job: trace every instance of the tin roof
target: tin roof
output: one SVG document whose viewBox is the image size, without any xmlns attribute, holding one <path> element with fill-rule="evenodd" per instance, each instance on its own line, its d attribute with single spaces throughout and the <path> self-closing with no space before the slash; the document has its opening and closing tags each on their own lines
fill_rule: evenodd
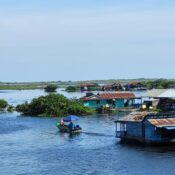
<svg viewBox="0 0 175 175">
<path fill-rule="evenodd" d="M 97 100 L 99 99 L 99 96 L 98 95 L 94 95 L 92 96 L 85 97 L 87 96 L 85 96 L 81 98 L 80 99 L 84 101 Z"/>
<path fill-rule="evenodd" d="M 103 93 L 95 95 L 89 97 L 85 97 L 87 96 L 81 98 L 82 100 L 87 101 L 91 100 L 95 100 L 99 99 L 97 100 L 103 99 L 107 100 L 114 99 L 130 99 L 135 98 L 135 95 L 133 93 L 127 92 L 116 92 L 114 93 Z"/>
<path fill-rule="evenodd" d="M 152 97 L 167 98 L 175 98 L 175 89 L 153 89 L 146 92 L 146 93 L 141 96 L 145 97 Z"/>
<path fill-rule="evenodd" d="M 149 114 L 151 113 L 145 111 L 143 112 L 133 112 L 126 116 L 121 118 L 121 119 L 118 120 L 120 121 L 141 121 Z"/>
<path fill-rule="evenodd" d="M 175 118 L 166 118 L 162 119 L 148 119 L 149 122 L 153 125 L 157 127 L 170 126 L 175 126 Z"/>
<path fill-rule="evenodd" d="M 115 83 L 111 84 L 103 85 L 103 87 L 117 87 L 122 85 L 119 83 Z"/>
<path fill-rule="evenodd" d="M 159 95 L 158 97 L 163 98 L 175 98 L 175 89 L 169 89 Z"/>
<path fill-rule="evenodd" d="M 100 98 L 105 99 L 124 99 L 135 98 L 135 95 L 132 93 L 127 92 L 129 93 L 127 93 L 124 92 L 120 93 L 105 93 L 99 94 Z"/>
<path fill-rule="evenodd" d="M 87 83 L 85 84 L 79 84 L 79 87 L 90 87 L 97 86 L 97 84 L 93 83 Z"/>
<path fill-rule="evenodd" d="M 165 89 L 153 89 L 148 91 L 141 96 L 145 97 L 157 97 L 166 91 L 168 90 Z"/>
</svg>

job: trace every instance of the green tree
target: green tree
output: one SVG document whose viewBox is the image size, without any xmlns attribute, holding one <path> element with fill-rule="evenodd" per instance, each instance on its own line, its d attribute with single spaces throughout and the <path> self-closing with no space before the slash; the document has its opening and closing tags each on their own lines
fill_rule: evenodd
<svg viewBox="0 0 175 175">
<path fill-rule="evenodd" d="M 70 92 L 76 92 L 77 91 L 77 87 L 73 86 L 68 86 L 65 90 L 65 91 Z"/>
<path fill-rule="evenodd" d="M 157 79 L 159 80 L 149 81 L 145 81 L 144 84 L 148 89 L 152 89 L 154 88 L 161 89 L 166 89 L 171 85 L 175 85 L 175 81 L 171 80 L 161 79 Z"/>
<path fill-rule="evenodd" d="M 55 84 L 50 84 L 48 85 L 44 88 L 46 92 L 56 92 L 56 89 L 59 87 Z"/>
</svg>

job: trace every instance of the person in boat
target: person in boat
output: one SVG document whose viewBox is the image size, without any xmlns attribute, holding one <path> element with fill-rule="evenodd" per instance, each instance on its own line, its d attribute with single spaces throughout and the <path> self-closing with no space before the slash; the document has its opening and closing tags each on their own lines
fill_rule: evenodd
<svg viewBox="0 0 175 175">
<path fill-rule="evenodd" d="M 61 119 L 60 124 L 60 125 L 64 126 L 64 122 L 63 119 Z"/>
<path fill-rule="evenodd" d="M 74 125 L 73 122 L 70 122 L 68 126 L 69 129 L 72 130 L 74 129 Z"/>
<path fill-rule="evenodd" d="M 78 130 L 82 128 L 78 125 L 76 125 L 75 128 L 76 129 Z"/>
</svg>

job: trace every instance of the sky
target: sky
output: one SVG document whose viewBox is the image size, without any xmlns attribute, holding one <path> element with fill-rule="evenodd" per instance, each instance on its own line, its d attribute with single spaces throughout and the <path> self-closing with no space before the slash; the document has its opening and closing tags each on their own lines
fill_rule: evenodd
<svg viewBox="0 0 175 175">
<path fill-rule="evenodd" d="M 50 81 L 87 80 L 149 78 L 175 78 L 175 0 L 161 0 L 68 0 L 0 0 L 0 81 L 7 82 Z"/>
</svg>

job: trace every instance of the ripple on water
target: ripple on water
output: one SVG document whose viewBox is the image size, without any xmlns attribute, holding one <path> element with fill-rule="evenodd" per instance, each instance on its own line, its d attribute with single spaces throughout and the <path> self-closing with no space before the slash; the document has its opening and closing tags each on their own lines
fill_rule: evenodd
<svg viewBox="0 0 175 175">
<path fill-rule="evenodd" d="M 157 175 L 174 174 L 173 170 L 175 158 L 175 147 L 146 147 L 120 144 L 115 138 L 115 127 L 113 121 L 116 118 L 121 116 L 110 116 L 112 117 L 101 116 L 85 117 L 80 119 L 79 123 L 83 128 L 83 133 L 77 135 L 71 136 L 68 134 L 63 134 L 59 133 L 55 125 L 56 119 L 47 119 L 28 117 L 18 117 L 17 114 L 1 114 L 0 121 L 0 146 L 0 174 L 6 174 L 10 175 L 19 174 L 27 174 L 36 175 L 40 174 L 55 175 L 57 174 L 62 175 L 68 175 L 73 174 L 78 175 L 82 174 L 107 175 L 114 175 L 118 174 L 123 175 L 143 175 L 152 174 Z"/>
</svg>

